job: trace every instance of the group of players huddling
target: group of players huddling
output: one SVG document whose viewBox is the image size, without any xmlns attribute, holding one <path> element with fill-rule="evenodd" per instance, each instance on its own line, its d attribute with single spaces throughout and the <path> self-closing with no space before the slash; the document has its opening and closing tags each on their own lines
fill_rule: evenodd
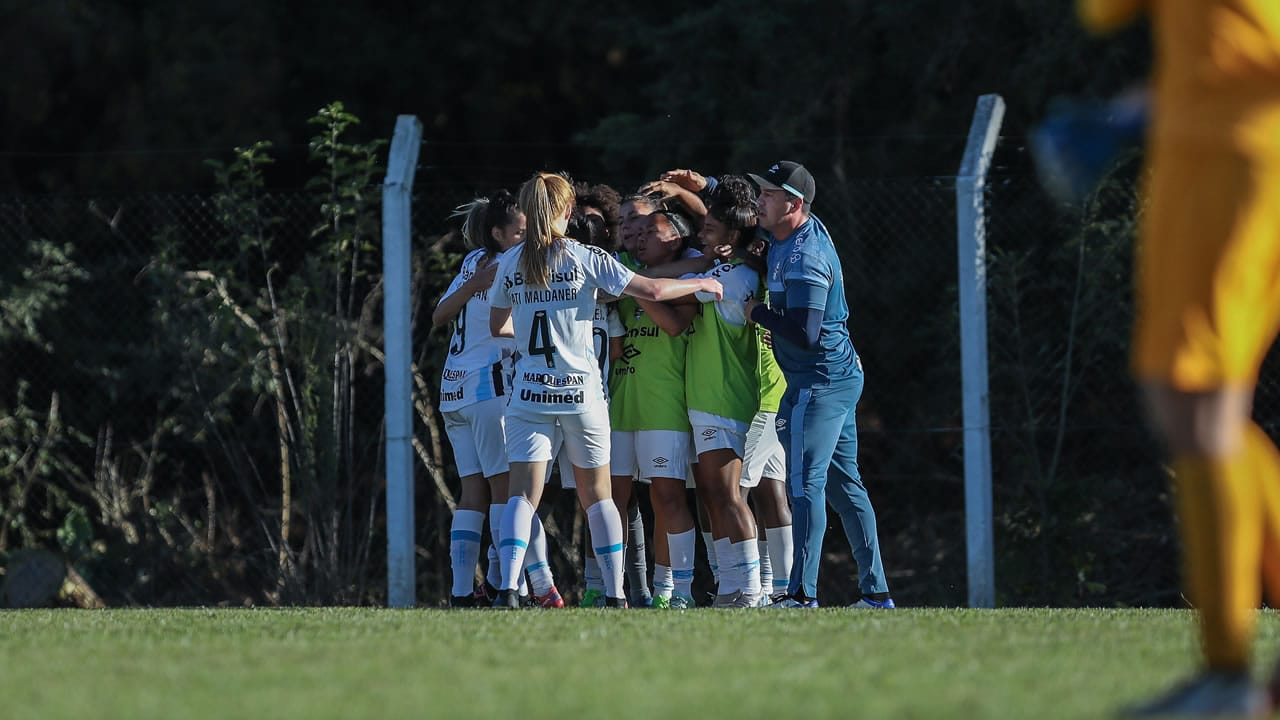
<svg viewBox="0 0 1280 720">
<path fill-rule="evenodd" d="M 514 196 L 503 190 L 458 209 L 469 252 L 433 314 L 434 325 L 454 324 L 438 400 L 463 488 L 451 528 L 452 607 L 564 607 L 547 559 L 546 539 L 536 508 L 556 468 L 563 488 L 574 488 L 589 524 L 583 606 L 626 607 L 692 608 L 696 533 L 700 527 L 716 585 L 712 607 L 817 607 L 817 577 L 828 501 L 839 513 L 860 571 L 861 608 L 893 608 L 881 564 L 874 513 L 857 469 L 855 411 L 862 388 L 862 366 L 850 340 L 840 262 L 825 226 L 810 212 L 816 184 L 804 166 L 782 160 L 761 176 L 709 178 L 689 170 L 672 170 L 623 199 L 610 186 L 575 184 L 563 174 L 537 172 Z M 652 591 L 648 586 L 632 482 L 648 483 L 654 519 Z M 486 583 L 473 586 L 487 514 L 491 540 Z M 624 577 L 628 524 L 641 569 Z M 687 487 L 695 488 L 697 517 L 687 501 Z"/>
</svg>

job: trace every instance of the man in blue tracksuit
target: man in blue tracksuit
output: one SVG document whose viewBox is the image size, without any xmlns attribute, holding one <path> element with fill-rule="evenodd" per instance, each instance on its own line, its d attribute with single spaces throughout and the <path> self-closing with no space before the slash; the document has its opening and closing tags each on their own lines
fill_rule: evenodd
<svg viewBox="0 0 1280 720">
<path fill-rule="evenodd" d="M 750 301 L 747 308 L 749 318 L 771 332 L 774 353 L 788 384 L 776 420 L 779 438 L 786 452 L 788 490 L 792 500 L 795 556 L 787 596 L 774 601 L 779 607 L 817 607 L 817 582 L 828 500 L 840 516 L 859 569 L 862 597 L 854 607 L 892 608 L 879 550 L 875 514 L 858 470 L 855 410 L 863 388 L 863 371 L 847 330 L 848 311 L 840 261 L 826 227 L 810 211 L 816 188 L 812 175 L 800 164 L 780 160 L 762 175 L 749 174 L 760 187 L 759 226 L 769 238 L 767 277 L 768 305 Z"/>
</svg>

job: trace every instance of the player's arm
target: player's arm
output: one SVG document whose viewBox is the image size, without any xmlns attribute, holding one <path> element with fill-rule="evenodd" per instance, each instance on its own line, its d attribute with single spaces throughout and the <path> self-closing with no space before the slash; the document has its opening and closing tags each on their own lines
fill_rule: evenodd
<svg viewBox="0 0 1280 720">
<path fill-rule="evenodd" d="M 638 303 L 660 329 L 673 337 L 678 336 L 689 327 L 697 311 L 697 306 L 687 304 L 677 305 L 659 302 L 653 302 L 637 299 Z"/>
<path fill-rule="evenodd" d="M 490 327 L 491 334 L 495 337 L 504 337 L 515 338 L 514 328 L 511 316 L 511 308 L 491 306 Z"/>
<path fill-rule="evenodd" d="M 1081 23 L 1091 32 L 1100 34 L 1116 30 L 1134 21 L 1146 8 L 1148 0 L 1076 0 L 1077 15 Z"/>
<path fill-rule="evenodd" d="M 483 267 L 479 269 L 466 281 L 459 286 L 452 292 L 446 294 L 438 303 L 432 314 L 432 327 L 438 327 L 448 323 L 454 319 L 476 293 L 484 291 L 491 286 L 496 275 L 498 263 L 490 262 Z"/>
<path fill-rule="evenodd" d="M 825 311 L 825 301 L 829 289 L 822 284 L 810 281 L 797 281 L 788 283 L 785 295 L 785 306 L 776 309 L 752 299 L 746 303 L 745 310 L 749 319 L 767 330 L 775 336 L 806 349 L 811 348 L 819 342 Z"/>
<path fill-rule="evenodd" d="M 722 297 L 723 289 L 718 280 L 700 277 L 680 279 L 649 278 L 636 274 L 624 288 L 624 293 L 641 300 L 664 302 L 680 297 L 700 292 L 710 293 L 718 300 Z"/>
</svg>

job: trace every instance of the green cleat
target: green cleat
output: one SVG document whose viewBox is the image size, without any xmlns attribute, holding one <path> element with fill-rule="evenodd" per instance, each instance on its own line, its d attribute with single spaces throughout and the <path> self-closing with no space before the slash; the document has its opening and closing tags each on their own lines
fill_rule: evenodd
<svg viewBox="0 0 1280 720">
<path fill-rule="evenodd" d="M 652 599 L 651 608 L 662 610 L 670 609 L 672 606 L 672 598 L 660 595 L 655 595 Z"/>
<path fill-rule="evenodd" d="M 601 607 L 604 605 L 604 594 L 602 590 L 589 588 L 584 592 L 579 606 L 584 608 Z"/>
</svg>

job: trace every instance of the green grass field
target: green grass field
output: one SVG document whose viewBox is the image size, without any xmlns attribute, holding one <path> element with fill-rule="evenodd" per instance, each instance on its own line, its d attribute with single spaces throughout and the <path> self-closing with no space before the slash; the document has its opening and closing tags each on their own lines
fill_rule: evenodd
<svg viewBox="0 0 1280 720">
<path fill-rule="evenodd" d="M 1055 610 L 741 611 L 470 611 L 355 609 L 258 610 L 167 609 L 90 611 L 62 610 L 0 612 L 0 718 L 520 718 L 854 718 L 1094 718 L 1111 716 L 1118 706 L 1163 688 L 1194 666 L 1194 616 L 1188 611 L 1126 610 Z M 1258 653 L 1268 669 L 1280 637 L 1280 618 L 1269 612 L 1261 620 Z"/>
</svg>

